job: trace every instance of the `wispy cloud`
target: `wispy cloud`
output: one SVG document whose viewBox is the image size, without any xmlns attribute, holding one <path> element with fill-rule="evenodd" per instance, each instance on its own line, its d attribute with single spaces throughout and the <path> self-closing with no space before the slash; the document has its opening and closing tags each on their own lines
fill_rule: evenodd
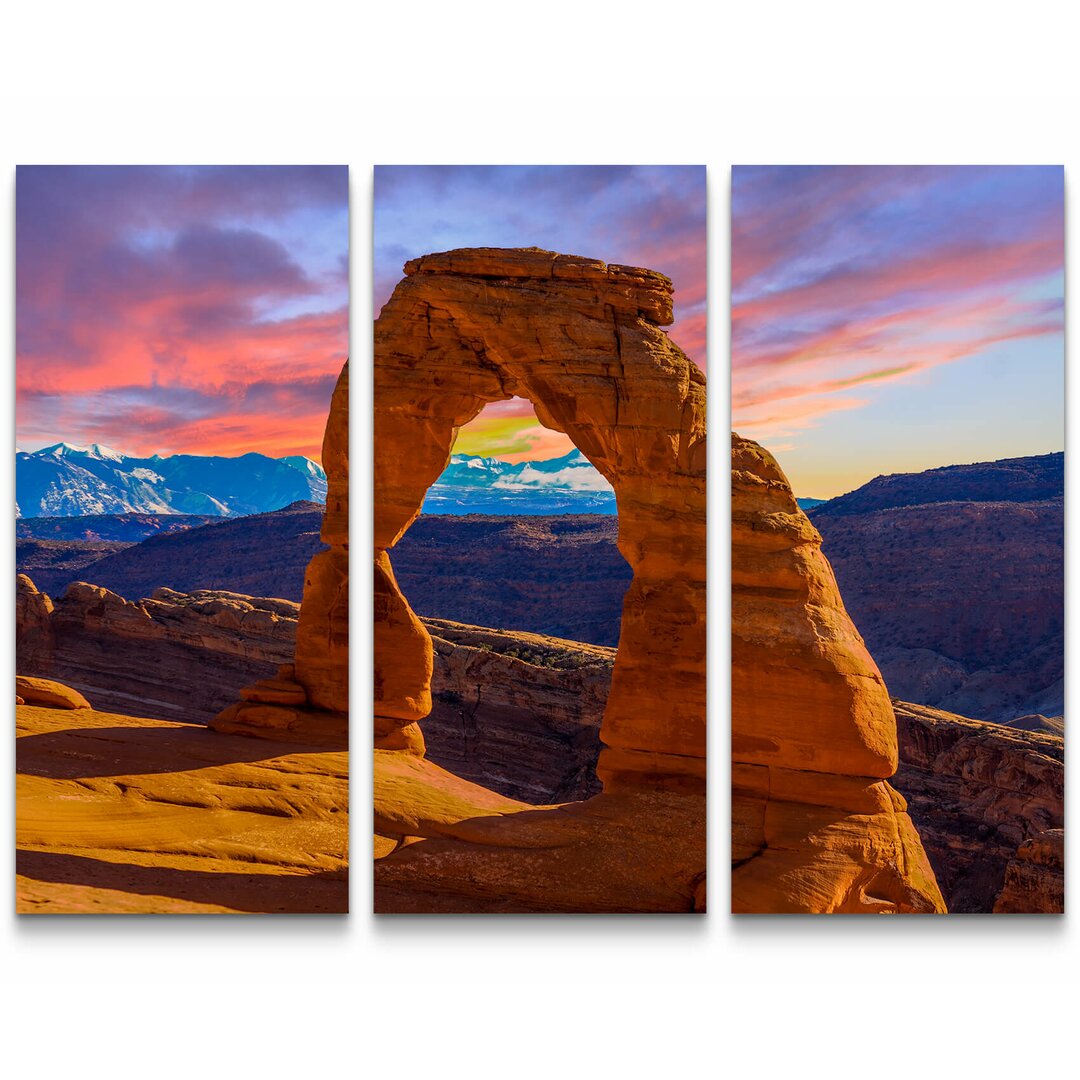
<svg viewBox="0 0 1080 1080">
<path fill-rule="evenodd" d="M 17 180 L 17 429 L 21 446 L 57 440 L 105 442 L 130 452 L 305 453 L 318 456 L 333 379 L 346 357 L 348 332 L 347 227 L 347 171 L 336 167 L 36 167 L 19 169 Z"/>
<path fill-rule="evenodd" d="M 996 344 L 1063 333 L 1063 170 L 1039 167 L 888 167 L 782 168 L 736 168 L 733 179 L 732 316 L 733 408 L 735 425 L 766 442 L 786 439 L 837 412 L 860 408 L 873 388 L 913 378 L 943 364 L 980 355 Z"/>
</svg>

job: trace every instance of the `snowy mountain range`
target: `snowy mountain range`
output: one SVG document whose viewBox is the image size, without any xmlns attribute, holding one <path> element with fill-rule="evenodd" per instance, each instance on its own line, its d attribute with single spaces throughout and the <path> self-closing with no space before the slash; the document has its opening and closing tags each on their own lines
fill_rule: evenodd
<svg viewBox="0 0 1080 1080">
<path fill-rule="evenodd" d="M 326 502 L 326 475 L 319 464 L 305 457 L 293 456 L 277 459 L 253 452 L 237 457 L 186 455 L 131 457 L 99 444 L 82 447 L 62 442 L 34 452 L 16 451 L 16 517 L 62 517 L 124 513 L 195 514 L 230 517 L 276 510 L 299 500 Z"/>
<path fill-rule="evenodd" d="M 616 514 L 615 494 L 609 484 L 580 451 L 575 449 L 566 455 L 549 460 L 511 463 L 494 458 L 463 454 L 453 455 L 447 468 L 428 492 L 423 505 L 423 512 L 429 514 L 488 514 L 537 515 L 575 513 Z"/>
</svg>

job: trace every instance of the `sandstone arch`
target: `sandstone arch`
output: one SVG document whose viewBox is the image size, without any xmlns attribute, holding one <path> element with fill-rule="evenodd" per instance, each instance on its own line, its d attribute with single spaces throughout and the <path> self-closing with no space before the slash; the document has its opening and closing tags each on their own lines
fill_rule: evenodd
<svg viewBox="0 0 1080 1080">
<path fill-rule="evenodd" d="M 635 574 L 624 603 L 621 636 L 601 738 L 604 746 L 597 769 L 607 792 L 622 789 L 702 790 L 705 773 L 705 378 L 660 328 L 672 322 L 672 283 L 660 273 L 535 249 L 467 249 L 413 259 L 375 324 L 375 747 L 423 754 L 422 720 L 431 707 L 432 642 L 395 583 L 389 553 L 419 513 L 425 492 L 446 467 L 458 429 L 491 402 L 518 396 L 531 400 L 543 425 L 566 433 L 613 486 L 618 501 L 620 549 Z"/>
</svg>

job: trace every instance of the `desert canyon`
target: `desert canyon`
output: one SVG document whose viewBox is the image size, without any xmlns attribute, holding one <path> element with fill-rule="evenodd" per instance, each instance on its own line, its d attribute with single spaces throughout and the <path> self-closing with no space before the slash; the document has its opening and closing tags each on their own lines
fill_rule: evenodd
<svg viewBox="0 0 1080 1080">
<path fill-rule="evenodd" d="M 214 590 L 158 589 L 143 600 L 131 600 L 85 581 L 73 583 L 55 601 L 24 575 L 18 580 L 17 781 L 17 910 L 24 913 L 125 912 L 185 912 L 334 913 L 348 910 L 348 639 L 348 364 L 335 387 L 323 448 L 329 487 L 321 534 L 325 547 L 308 562 L 301 603 Z"/>
</svg>

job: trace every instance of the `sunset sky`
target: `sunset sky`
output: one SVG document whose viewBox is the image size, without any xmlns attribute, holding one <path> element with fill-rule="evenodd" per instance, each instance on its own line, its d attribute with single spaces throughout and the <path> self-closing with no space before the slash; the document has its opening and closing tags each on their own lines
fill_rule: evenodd
<svg viewBox="0 0 1080 1080">
<path fill-rule="evenodd" d="M 564 253 L 597 258 L 605 262 L 647 267 L 665 273 L 674 283 L 675 324 L 667 330 L 693 361 L 705 368 L 706 237 L 705 170 L 698 166 L 377 166 L 375 176 L 375 315 L 389 298 L 407 260 L 428 253 L 463 247 L 540 247 Z M 461 432 L 455 451 L 494 456 L 511 461 L 544 459 L 567 453 L 573 446 L 566 436 L 541 428 L 530 403 L 515 399 L 493 404 Z"/>
<path fill-rule="evenodd" d="M 739 433 L 762 443 L 776 455 L 799 496 L 826 498 L 855 488 L 876 475 L 1063 450 L 1064 443 L 1064 171 L 1057 167 L 735 167 L 732 180 L 732 295 L 733 425 Z"/>
<path fill-rule="evenodd" d="M 273 456 L 298 453 L 318 459 L 331 393 L 348 348 L 348 175 L 346 167 L 152 167 L 19 167 L 16 188 L 17 446 L 30 451 L 55 442 L 101 443 L 132 455 L 191 453 L 234 455 L 256 450 Z"/>
</svg>

